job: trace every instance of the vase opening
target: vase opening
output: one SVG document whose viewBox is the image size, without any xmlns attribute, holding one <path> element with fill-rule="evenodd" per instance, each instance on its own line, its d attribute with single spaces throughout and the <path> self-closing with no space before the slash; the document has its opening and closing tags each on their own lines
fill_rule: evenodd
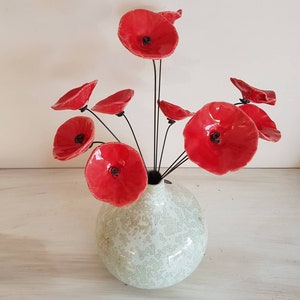
<svg viewBox="0 0 300 300">
<path fill-rule="evenodd" d="M 153 185 L 159 184 L 161 182 L 162 178 L 162 176 L 160 172 L 156 170 L 152 170 L 148 171 L 148 184 Z"/>
</svg>

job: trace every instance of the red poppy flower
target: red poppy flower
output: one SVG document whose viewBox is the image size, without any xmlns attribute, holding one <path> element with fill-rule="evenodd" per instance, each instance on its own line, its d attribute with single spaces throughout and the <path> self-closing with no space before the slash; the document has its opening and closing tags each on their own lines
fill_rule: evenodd
<svg viewBox="0 0 300 300">
<path fill-rule="evenodd" d="M 175 12 L 171 11 L 167 11 L 159 12 L 159 14 L 160 14 L 166 18 L 170 23 L 174 24 L 175 21 L 182 16 L 182 11 L 180 8 L 179 10 Z"/>
<path fill-rule="evenodd" d="M 258 89 L 249 85 L 243 81 L 239 79 L 234 78 L 230 78 L 231 82 L 240 90 L 244 99 L 251 102 L 259 103 L 263 103 L 271 105 L 275 105 L 276 101 L 276 95 L 274 91 Z"/>
<path fill-rule="evenodd" d="M 92 92 L 95 87 L 97 83 L 97 80 L 90 82 L 83 85 L 79 87 L 73 89 L 68 92 L 57 101 L 51 108 L 55 110 L 68 110 L 66 109 L 75 110 L 80 109 L 84 107 L 88 101 Z"/>
<path fill-rule="evenodd" d="M 185 149 L 188 156 L 192 161 L 201 167 L 213 173 L 220 175 L 236 170 L 246 165 L 256 152 L 258 141 L 258 132 L 254 123 L 244 112 L 234 105 L 226 102 L 213 102 L 207 104 L 198 111 L 189 121 L 186 125 L 183 132 L 185 140 Z"/>
<path fill-rule="evenodd" d="M 173 53 L 178 43 L 178 34 L 172 23 L 164 16 L 158 13 L 143 9 L 137 9 L 128 12 L 121 18 L 118 31 L 119 38 L 123 45 L 133 54 L 143 58 L 154 59 L 161 59 L 170 55 Z"/>
<path fill-rule="evenodd" d="M 193 115 L 194 113 L 187 110 L 182 109 L 181 107 L 165 101 L 163 100 L 159 101 L 158 102 L 159 106 L 161 110 L 166 117 L 171 120 L 177 121 Z"/>
<path fill-rule="evenodd" d="M 147 173 L 142 160 L 138 152 L 134 149 L 126 144 L 114 142 L 110 142 L 99 146 L 95 148 L 87 162 L 85 169 L 85 176 L 90 190 L 95 198 L 119 207 L 130 204 L 138 199 L 147 186 Z"/>
<path fill-rule="evenodd" d="M 62 160 L 68 160 L 75 157 L 84 152 L 89 148 L 92 143 L 94 139 L 94 131 L 95 133 L 94 123 L 92 119 L 88 117 L 81 116 L 77 116 L 68 120 L 64 123 L 58 128 L 54 139 L 53 150 L 53 155 L 55 159 Z"/>
<path fill-rule="evenodd" d="M 255 105 L 249 104 L 245 104 L 238 107 L 242 110 L 254 121 L 259 132 L 259 137 L 268 141 L 276 142 L 281 139 L 281 135 L 280 131 L 276 128 L 276 126 L 275 122 L 271 120 L 267 113 L 263 110 Z"/>
<path fill-rule="evenodd" d="M 122 112 L 129 101 L 130 101 L 134 94 L 134 91 L 130 89 L 126 89 L 118 92 L 98 102 L 92 109 L 94 111 L 101 112 L 99 113 L 114 114 L 118 114 Z"/>
</svg>

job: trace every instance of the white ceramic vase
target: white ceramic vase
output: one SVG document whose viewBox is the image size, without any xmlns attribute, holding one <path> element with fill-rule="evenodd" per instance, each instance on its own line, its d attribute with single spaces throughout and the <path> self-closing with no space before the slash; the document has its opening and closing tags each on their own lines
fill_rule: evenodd
<svg viewBox="0 0 300 300">
<path fill-rule="evenodd" d="M 125 283 L 138 288 L 151 289 L 167 287 L 178 283 L 187 277 L 196 269 L 203 257 L 207 243 L 207 232 L 202 213 L 197 200 L 188 190 L 178 185 L 161 182 L 156 185 L 149 185 L 138 201 L 126 207 L 118 208 L 104 203 L 98 214 L 96 229 L 96 235 L 99 254 L 106 268 L 117 278 Z"/>
</svg>

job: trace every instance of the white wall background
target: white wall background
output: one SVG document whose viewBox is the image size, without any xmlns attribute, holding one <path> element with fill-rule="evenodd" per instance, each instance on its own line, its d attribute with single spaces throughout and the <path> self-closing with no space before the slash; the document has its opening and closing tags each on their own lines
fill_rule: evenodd
<svg viewBox="0 0 300 300">
<path fill-rule="evenodd" d="M 176 22 L 180 41 L 175 53 L 164 61 L 162 98 L 194 111 L 207 102 L 215 100 L 234 102 L 240 97 L 240 93 L 229 81 L 230 76 L 240 78 L 259 88 L 276 90 L 278 101 L 275 107 L 262 106 L 276 122 L 282 133 L 281 141 L 274 144 L 261 140 L 257 154 L 248 166 L 253 167 L 300 167 L 300 39 L 299 35 L 300 21 L 300 0 L 275 1 L 271 0 L 254 0 L 250 1 L 236 0 L 221 1 L 179 0 L 151 1 L 125 0 L 121 1 L 101 0 L 23 0 L 0 0 L 0 99 L 1 105 L 0 128 L 0 167 L 57 167 L 84 166 L 89 153 L 67 162 L 55 161 L 52 157 L 52 140 L 57 127 L 68 118 L 81 113 L 70 111 L 52 111 L 50 106 L 69 89 L 95 79 L 100 80 L 90 100 L 91 105 L 112 93 L 124 88 L 134 88 L 135 96 L 126 111 L 134 126 L 146 159 L 151 165 L 152 157 L 151 135 L 152 125 L 152 62 L 134 56 L 121 45 L 116 34 L 119 20 L 123 13 L 134 8 L 147 8 L 155 11 L 183 9 L 183 17 Z M 166 165 L 182 151 L 182 124 L 178 124 L 171 133 L 167 148 Z M 110 116 L 104 118 L 114 131 L 126 142 L 134 145 L 129 131 L 121 118 Z M 99 125 L 96 137 L 107 142 L 110 137 Z"/>
</svg>

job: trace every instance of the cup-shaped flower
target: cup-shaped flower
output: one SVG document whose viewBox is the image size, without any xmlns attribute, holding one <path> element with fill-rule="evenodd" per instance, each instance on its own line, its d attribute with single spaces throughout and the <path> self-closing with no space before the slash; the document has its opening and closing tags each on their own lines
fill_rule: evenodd
<svg viewBox="0 0 300 300">
<path fill-rule="evenodd" d="M 234 105 L 226 102 L 211 102 L 202 107 L 189 121 L 184 128 L 184 144 L 186 152 L 191 161 L 203 168 L 215 174 L 220 175 L 239 169 L 247 164 L 256 152 L 258 141 L 258 131 L 253 121 L 244 112 Z"/>
<path fill-rule="evenodd" d="M 174 12 L 175 11 L 163 11 L 158 13 L 160 14 L 166 18 L 170 23 L 174 24 L 174 23 L 177 19 L 181 18 L 182 14 L 182 10 L 180 9 Z"/>
<path fill-rule="evenodd" d="M 262 90 L 251 86 L 245 82 L 239 79 L 234 78 L 230 78 L 231 82 L 239 89 L 241 93 L 243 98 L 246 102 L 263 103 L 271 105 L 275 105 L 276 101 L 276 95 L 274 91 L 268 90 Z"/>
<path fill-rule="evenodd" d="M 130 89 L 126 89 L 117 92 L 114 94 L 104 99 L 99 101 L 92 109 L 94 111 L 107 114 L 118 114 L 122 112 L 129 101 L 130 101 L 134 94 L 134 90 Z"/>
<path fill-rule="evenodd" d="M 79 87 L 77 87 L 69 91 L 58 100 L 51 108 L 55 110 L 77 110 L 83 108 L 89 100 L 91 94 L 95 87 L 97 83 L 97 79 L 93 81 L 88 83 L 86 83 Z"/>
<path fill-rule="evenodd" d="M 137 151 L 128 145 L 122 143 L 110 142 L 96 147 L 88 159 L 85 169 L 85 175 L 88 186 L 91 192 L 96 199 L 106 202 L 118 207 L 124 206 L 134 202 L 138 199 L 145 189 L 147 184 L 147 173 L 140 155 Z"/>
<path fill-rule="evenodd" d="M 88 150 L 88 149 L 93 142 L 94 138 L 95 129 L 93 120 L 91 118 L 82 116 L 77 116 L 68 120 L 64 123 L 58 128 L 54 138 L 53 149 L 53 154 L 54 158 L 58 159 L 63 161 L 71 159 Z"/>
<path fill-rule="evenodd" d="M 277 129 L 275 122 L 271 119 L 265 111 L 255 105 L 249 104 L 245 104 L 238 107 L 245 112 L 254 122 L 255 123 L 259 133 L 259 137 L 268 141 L 276 142 L 280 140 L 281 136 L 281 132 Z"/>
<path fill-rule="evenodd" d="M 120 21 L 118 31 L 118 35 L 121 42 L 131 53 L 140 57 L 150 59 L 161 59 L 171 55 L 174 51 L 178 43 L 178 34 L 173 24 L 165 17 L 159 13 L 157 13 L 144 9 L 137 9 L 130 11 L 123 15 Z"/>
<path fill-rule="evenodd" d="M 159 100 L 161 101 L 158 101 L 159 107 L 165 116 L 169 119 L 174 121 L 178 121 L 194 115 L 194 113 L 184 109 L 179 106 L 163 100 Z"/>
</svg>

